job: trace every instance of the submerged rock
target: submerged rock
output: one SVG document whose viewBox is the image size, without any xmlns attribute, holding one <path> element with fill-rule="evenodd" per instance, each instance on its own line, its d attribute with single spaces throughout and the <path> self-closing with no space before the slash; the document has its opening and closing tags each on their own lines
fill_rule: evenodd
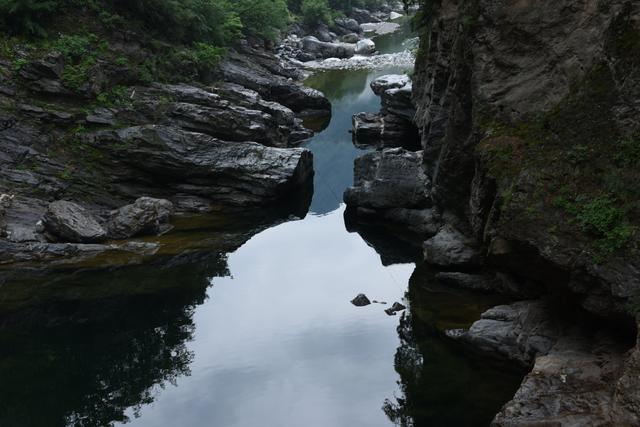
<svg viewBox="0 0 640 427">
<path fill-rule="evenodd" d="M 59 240 L 64 242 L 85 243 L 99 242 L 105 239 L 107 235 L 104 229 L 92 214 L 82 207 L 72 202 L 60 200 L 50 203 L 43 219 L 45 230 Z"/>
<path fill-rule="evenodd" d="M 359 294 L 350 302 L 354 305 L 359 307 L 361 306 L 365 306 L 371 304 L 370 300 L 368 298 L 365 294 Z"/>
<path fill-rule="evenodd" d="M 123 239 L 142 234 L 155 234 L 167 231 L 170 227 L 169 222 L 169 218 L 173 210 L 173 205 L 170 201 L 163 199 L 157 199 L 146 197 L 141 197 L 132 204 L 124 206 L 113 213 L 111 218 L 107 224 L 108 234 L 110 238 L 114 238 Z"/>
</svg>

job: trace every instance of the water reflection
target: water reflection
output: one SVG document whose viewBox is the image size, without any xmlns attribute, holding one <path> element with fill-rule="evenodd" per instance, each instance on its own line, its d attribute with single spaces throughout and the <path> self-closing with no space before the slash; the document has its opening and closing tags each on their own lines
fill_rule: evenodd
<svg viewBox="0 0 640 427">
<path fill-rule="evenodd" d="M 483 311 L 504 301 L 500 296 L 480 295 L 435 285 L 431 272 L 425 267 L 418 267 L 412 275 L 409 284 L 410 313 L 402 318 L 398 330 L 401 341 L 395 356 L 395 368 L 399 375 L 401 392 L 385 401 L 383 409 L 389 418 L 398 426 L 487 426 L 503 404 L 512 397 L 524 374 L 518 367 L 504 362 L 497 362 L 469 351 L 444 337 L 445 329 L 467 327 L 478 318 Z"/>
</svg>

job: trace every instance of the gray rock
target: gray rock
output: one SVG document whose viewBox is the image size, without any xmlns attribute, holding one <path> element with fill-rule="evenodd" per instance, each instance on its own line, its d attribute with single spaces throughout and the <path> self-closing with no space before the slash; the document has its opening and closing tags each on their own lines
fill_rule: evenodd
<svg viewBox="0 0 640 427">
<path fill-rule="evenodd" d="M 406 309 L 406 306 L 398 302 L 394 302 L 390 308 L 384 310 L 386 314 L 390 315 L 394 315 L 398 312 L 402 311 Z"/>
<path fill-rule="evenodd" d="M 410 77 L 405 74 L 390 74 L 378 77 L 371 82 L 370 85 L 371 88 L 376 95 L 381 96 L 386 90 L 390 89 L 394 89 L 401 88 L 411 83 Z"/>
<path fill-rule="evenodd" d="M 89 243 L 103 241 L 106 237 L 106 232 L 93 215 L 82 207 L 72 202 L 60 200 L 49 204 L 48 208 L 43 218 L 43 222 L 47 231 L 58 239 L 64 242 L 83 243 Z"/>
<path fill-rule="evenodd" d="M 395 147 L 402 147 L 411 150 L 417 150 L 420 148 L 418 131 L 410 120 L 393 114 L 378 114 L 361 112 L 354 115 L 352 119 L 352 125 L 354 141 L 357 145 L 375 145 L 380 148 Z"/>
<path fill-rule="evenodd" d="M 312 36 L 306 36 L 302 41 L 303 49 L 309 53 L 319 55 L 324 58 L 329 58 L 333 57 L 338 58 L 351 58 L 355 53 L 356 45 L 344 43 L 323 42 Z"/>
<path fill-rule="evenodd" d="M 132 204 L 124 206 L 113 213 L 106 226 L 109 238 L 123 239 L 128 238 L 142 234 L 155 234 L 163 232 L 170 228 L 169 223 L 169 218 L 173 211 L 173 205 L 170 201 L 163 199 L 157 199 L 146 197 L 141 197 Z"/>
<path fill-rule="evenodd" d="M 341 39 L 342 42 L 345 43 L 355 44 L 356 43 L 360 40 L 360 36 L 356 33 L 350 33 L 342 36 Z"/>
<path fill-rule="evenodd" d="M 300 188 L 306 188 L 313 174 L 311 151 L 299 148 L 273 148 L 250 142 L 226 142 L 201 133 L 187 132 L 176 128 L 163 126 L 137 126 L 115 130 L 101 131 L 86 136 L 85 143 L 101 148 L 110 156 L 126 166 L 130 174 L 123 177 L 135 181 L 142 174 L 148 179 L 157 179 L 175 191 L 204 197 L 227 206 L 240 206 L 268 204 L 292 195 Z"/>
<path fill-rule="evenodd" d="M 362 32 L 361 28 L 359 24 L 355 19 L 349 18 L 336 18 L 334 21 L 337 30 L 341 31 L 345 31 L 351 33 L 360 33 Z"/>
<path fill-rule="evenodd" d="M 448 336 L 457 339 L 485 352 L 517 361 L 525 366 L 531 366 L 538 355 L 547 355 L 558 339 L 560 331 L 559 325 L 555 321 L 548 304 L 542 301 L 521 301 L 512 304 L 493 307 L 482 314 L 481 319 L 477 321 L 465 332 L 456 331 Z"/>
<path fill-rule="evenodd" d="M 350 302 L 354 305 L 359 307 L 361 306 L 365 306 L 371 304 L 370 300 L 368 298 L 365 294 L 359 294 Z"/>
<path fill-rule="evenodd" d="M 355 53 L 361 55 L 366 55 L 374 53 L 376 49 L 376 46 L 374 42 L 370 39 L 362 39 L 362 40 L 357 41 L 355 49 Z"/>
<path fill-rule="evenodd" d="M 359 24 L 368 23 L 375 23 L 382 21 L 371 13 L 372 12 L 367 11 L 369 10 L 353 7 L 349 13 L 349 16 L 356 20 Z"/>
<path fill-rule="evenodd" d="M 482 256 L 476 246 L 475 240 L 464 235 L 452 227 L 447 225 L 440 230 L 435 236 L 424 242 L 423 246 L 424 258 L 427 263 L 443 267 L 454 268 L 469 268 L 481 266 L 482 260 Z"/>
<path fill-rule="evenodd" d="M 347 189 L 344 195 L 345 203 L 350 206 L 378 209 L 385 208 L 421 208 L 428 207 L 430 200 L 428 190 L 428 181 L 422 167 L 422 152 L 413 152 L 397 148 L 392 148 L 378 152 L 368 153 L 355 160 L 354 181 L 354 186 Z"/>
</svg>

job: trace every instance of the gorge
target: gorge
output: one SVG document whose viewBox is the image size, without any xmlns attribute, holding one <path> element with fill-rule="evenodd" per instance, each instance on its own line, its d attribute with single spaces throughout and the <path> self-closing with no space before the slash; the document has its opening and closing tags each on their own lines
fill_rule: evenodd
<svg viewBox="0 0 640 427">
<path fill-rule="evenodd" d="M 63 20 L 80 21 L 84 31 L 47 35 L 44 42 L 9 34 L 15 29 L 5 21 L 0 67 L 0 426 L 176 425 L 264 426 L 517 426 L 640 425 L 637 311 L 640 286 L 638 169 L 639 151 L 640 4 L 631 0 L 426 0 L 413 4 L 355 3 L 310 25 L 311 5 L 287 5 L 294 18 L 277 37 L 246 30 L 221 51 L 189 40 L 181 53 L 170 53 L 180 33 L 106 29 L 122 15 L 127 25 L 140 24 L 135 14 L 117 2 L 63 9 Z M 42 27 L 50 34 L 69 24 L 52 21 Z M 252 18 L 238 1 L 238 15 L 246 27 Z M 362 306 L 349 303 L 358 294 L 367 295 Z"/>
</svg>

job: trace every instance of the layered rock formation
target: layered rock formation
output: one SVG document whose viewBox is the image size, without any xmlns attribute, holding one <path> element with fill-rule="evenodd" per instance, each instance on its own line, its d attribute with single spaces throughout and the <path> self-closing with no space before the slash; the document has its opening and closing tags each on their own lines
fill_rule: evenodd
<svg viewBox="0 0 640 427">
<path fill-rule="evenodd" d="M 553 320 L 557 305 L 540 310 L 539 301 L 490 309 L 469 331 L 452 333 L 452 337 L 492 353 L 505 355 L 533 369 L 514 398 L 495 419 L 496 425 L 547 424 L 636 425 L 639 411 L 637 393 L 631 391 L 629 372 L 636 370 L 635 353 L 625 353 L 630 345 L 596 323 L 615 326 L 633 334 L 640 290 L 639 214 L 640 196 L 637 191 L 640 130 L 638 99 L 640 88 L 640 4 L 625 0 L 602 2 L 588 0 L 551 2 L 484 1 L 458 2 L 424 2 L 422 36 L 413 82 L 414 120 L 421 134 L 422 169 L 414 175 L 414 182 L 425 187 L 420 192 L 439 213 L 440 220 L 430 236 L 423 235 L 425 262 L 445 271 L 444 282 L 487 291 L 493 290 L 528 297 L 543 294 L 568 306 L 588 315 L 564 320 L 565 327 L 549 332 L 542 326 Z M 361 183 L 373 175 L 356 166 L 356 189 L 386 192 L 385 186 Z M 396 222 L 401 217 L 387 218 L 388 212 L 405 205 L 390 205 L 368 211 L 382 222 Z M 346 200 L 352 209 L 366 209 L 365 200 L 348 191 Z M 496 270 L 515 279 L 515 288 L 493 278 Z M 523 332 L 522 325 L 533 318 L 540 334 Z M 374 177 L 385 181 L 384 173 Z"/>
<path fill-rule="evenodd" d="M 249 210 L 268 205 L 282 205 L 283 216 L 290 207 L 297 213 L 297 200 L 308 203 L 313 173 L 311 152 L 293 147 L 314 133 L 303 125 L 303 118 L 330 116 L 330 104 L 322 93 L 299 85 L 300 71 L 268 53 L 241 43 L 216 69 L 216 83 L 142 84 L 124 69 L 114 72 L 112 64 L 96 64 L 83 87 L 69 87 L 65 57 L 54 52 L 15 67 L 7 61 L 0 62 L 0 122 L 0 192 L 3 196 L 0 211 L 0 238 L 4 237 L 2 262 L 64 258 L 72 258 L 75 250 L 79 257 L 114 249 L 131 250 L 126 244 L 101 244 L 105 239 L 124 239 L 146 232 L 161 232 L 167 228 L 167 212 L 207 212 L 234 209 Z M 142 196 L 165 200 L 168 209 L 137 200 Z M 100 93 L 102 87 L 115 86 L 118 91 Z"/>
</svg>

